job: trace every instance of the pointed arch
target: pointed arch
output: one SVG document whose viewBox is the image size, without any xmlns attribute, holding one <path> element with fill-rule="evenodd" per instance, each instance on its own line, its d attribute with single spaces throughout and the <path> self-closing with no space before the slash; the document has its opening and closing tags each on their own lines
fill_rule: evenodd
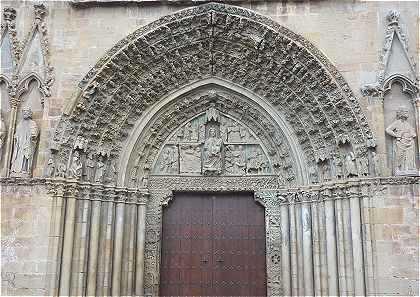
<svg viewBox="0 0 420 297">
<path fill-rule="evenodd" d="M 53 147 L 57 164 L 68 164 L 73 149 L 82 141 L 91 152 L 113 160 L 120 158 L 124 148 L 133 136 L 135 124 L 166 96 L 182 88 L 205 79 L 218 78 L 239 86 L 258 96 L 278 114 L 283 116 L 305 157 L 306 167 L 317 167 L 317 162 L 334 159 L 338 155 L 340 143 L 348 143 L 355 152 L 358 159 L 367 158 L 368 149 L 375 146 L 375 140 L 356 98 L 339 72 L 325 56 L 307 40 L 267 18 L 246 9 L 227 5 L 211 3 L 183 10 L 164 17 L 134 32 L 119 42 L 92 68 L 79 85 L 79 92 L 72 105 L 63 116 L 55 132 Z"/>
</svg>

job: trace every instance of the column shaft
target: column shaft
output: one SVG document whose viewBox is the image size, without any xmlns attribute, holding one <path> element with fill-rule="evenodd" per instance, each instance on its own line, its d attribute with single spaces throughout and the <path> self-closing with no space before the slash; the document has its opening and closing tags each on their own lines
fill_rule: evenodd
<svg viewBox="0 0 420 297">
<path fill-rule="evenodd" d="M 327 249 L 327 258 L 328 276 L 328 280 L 329 296 L 338 296 L 338 282 L 337 261 L 336 238 L 335 217 L 335 213 L 334 200 L 325 200 L 325 215 L 326 227 Z"/>
<path fill-rule="evenodd" d="M 146 219 L 146 205 L 140 204 L 137 208 L 137 242 L 136 251 L 137 249 L 136 258 L 136 275 L 135 292 L 136 296 L 144 296 L 144 263 L 145 241 L 145 235 L 146 225 L 145 227 Z"/>
<path fill-rule="evenodd" d="M 86 292 L 87 296 L 96 296 L 96 290 L 98 259 L 100 227 L 101 202 L 102 201 L 92 201 L 91 223 L 90 228 L 89 250 L 88 261 L 87 291 Z"/>
<path fill-rule="evenodd" d="M 121 281 L 122 259 L 123 246 L 124 224 L 124 217 L 125 203 L 118 203 L 116 206 L 116 216 L 114 234 L 114 248 L 113 252 L 112 275 L 112 283 L 111 288 L 112 296 L 118 296 L 122 293 L 120 291 L 121 285 Z"/>
<path fill-rule="evenodd" d="M 361 231 L 361 219 L 360 202 L 360 198 L 358 196 L 350 198 L 351 218 L 352 240 L 353 254 L 354 278 L 355 296 L 361 296 L 366 294 L 365 285 L 364 274 L 363 251 Z"/>
<path fill-rule="evenodd" d="M 303 243 L 303 259 L 304 293 L 305 296 L 314 296 L 313 271 L 313 262 L 312 251 L 313 253 L 312 244 L 312 229 L 311 206 L 309 202 L 301 204 L 301 211 Z"/>
<path fill-rule="evenodd" d="M 289 205 L 290 234 L 290 245 L 291 267 L 291 283 L 292 287 L 291 288 L 292 290 L 291 295 L 293 296 L 297 296 L 299 295 L 298 290 L 298 261 L 297 256 L 298 258 L 297 243 L 297 239 L 295 213 L 295 204 L 293 203 Z"/>
<path fill-rule="evenodd" d="M 66 199 L 66 210 L 64 232 L 63 249 L 62 256 L 60 276 L 60 281 L 59 296 L 69 296 L 70 294 L 71 271 L 72 263 L 73 245 L 75 221 L 76 205 L 76 200 L 73 196 Z"/>
<path fill-rule="evenodd" d="M 291 276 L 290 259 L 290 250 L 289 227 L 289 220 L 288 205 L 287 204 L 280 206 L 281 218 L 281 225 L 282 243 L 281 248 L 282 270 L 282 275 L 283 289 L 284 295 L 289 296 L 291 295 L 291 279 L 290 274 Z"/>
</svg>

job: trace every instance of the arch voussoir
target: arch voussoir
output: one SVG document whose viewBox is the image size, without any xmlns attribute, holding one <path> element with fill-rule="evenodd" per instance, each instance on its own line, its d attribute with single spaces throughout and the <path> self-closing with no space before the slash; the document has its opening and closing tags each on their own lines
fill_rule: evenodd
<svg viewBox="0 0 420 297">
<path fill-rule="evenodd" d="M 337 70 L 320 51 L 302 37 L 266 18 L 245 9 L 219 4 L 207 4 L 175 13 L 138 30 L 116 44 L 85 77 L 80 84 L 80 92 L 69 115 L 62 118 L 54 137 L 54 150 L 56 163 L 69 166 L 72 150 L 77 149 L 104 158 L 109 162 L 116 162 L 135 125 L 148 111 L 164 97 L 199 80 L 215 77 L 230 81 L 258 95 L 275 108 L 288 122 L 300 146 L 308 166 L 317 167 L 317 162 L 328 162 L 340 157 L 340 146 L 346 143 L 356 154 L 357 158 L 366 158 L 369 151 L 374 145 L 374 139 L 366 120 L 351 90 Z M 161 134 L 157 143 L 163 143 Z M 314 182 L 321 181 L 315 177 Z"/>
</svg>

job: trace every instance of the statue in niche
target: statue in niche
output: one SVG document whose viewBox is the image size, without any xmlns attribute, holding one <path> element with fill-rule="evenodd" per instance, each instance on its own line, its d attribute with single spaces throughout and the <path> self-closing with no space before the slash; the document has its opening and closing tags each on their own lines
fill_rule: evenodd
<svg viewBox="0 0 420 297">
<path fill-rule="evenodd" d="M 327 160 L 323 161 L 320 166 L 320 170 L 321 176 L 323 181 L 329 181 L 331 178 L 331 171 L 329 163 L 327 158 Z"/>
<path fill-rule="evenodd" d="M 236 175 L 245 175 L 246 171 L 246 158 L 244 149 L 242 145 L 238 145 L 237 149 L 230 149 L 230 147 L 227 147 L 226 157 L 226 161 L 229 162 L 230 168 L 230 173 Z"/>
<path fill-rule="evenodd" d="M 372 153 L 373 171 L 374 176 L 380 176 L 381 172 L 380 159 L 378 154 L 374 151 Z"/>
<path fill-rule="evenodd" d="M 46 177 L 53 177 L 55 172 L 55 164 L 53 156 L 50 156 L 47 163 Z"/>
<path fill-rule="evenodd" d="M 33 160 L 35 155 L 36 147 L 39 136 L 39 131 L 38 126 L 35 121 L 32 120 L 32 110 L 26 107 L 23 111 L 23 117 L 20 123 L 17 125 L 16 130 L 14 137 L 13 154 L 11 162 L 11 176 L 30 177 L 32 173 Z"/>
<path fill-rule="evenodd" d="M 113 184 L 112 183 L 116 184 L 118 176 L 118 173 L 116 164 L 116 160 L 110 160 L 107 172 L 106 179 L 107 183 Z"/>
<path fill-rule="evenodd" d="M 346 173 L 346 177 L 356 177 L 358 176 L 358 172 L 356 163 L 356 159 L 354 154 L 355 153 L 351 152 L 350 153 L 346 155 L 345 162 Z"/>
<path fill-rule="evenodd" d="M 68 178 L 73 178 L 78 180 L 80 179 L 82 175 L 82 171 L 83 165 L 81 160 L 80 155 L 78 151 L 76 151 L 73 153 L 72 162 L 70 166 L 68 176 L 70 177 Z"/>
<path fill-rule="evenodd" d="M 102 182 L 104 174 L 105 168 L 105 164 L 102 159 L 102 157 L 99 157 L 99 159 L 96 165 L 95 180 L 95 182 Z"/>
<path fill-rule="evenodd" d="M 357 167 L 359 170 L 360 175 L 364 176 L 368 176 L 369 174 L 369 162 L 367 154 L 363 153 L 364 154 L 360 154 L 359 158 L 357 160 Z"/>
<path fill-rule="evenodd" d="M 2 155 L 2 151 L 4 140 L 6 139 L 7 133 L 6 127 L 0 114 L 0 160 L 1 162 Z"/>
<path fill-rule="evenodd" d="M 171 174 L 176 173 L 177 159 L 176 148 L 174 147 L 169 146 L 165 147 L 162 153 L 162 157 L 159 168 L 159 172 L 163 174 Z"/>
<path fill-rule="evenodd" d="M 88 154 L 85 165 L 85 180 L 91 182 L 92 182 L 94 178 L 95 164 L 96 166 L 95 161 L 92 154 Z"/>
<path fill-rule="evenodd" d="M 181 145 L 180 150 L 180 173 L 201 173 L 201 149 L 199 145 Z"/>
<path fill-rule="evenodd" d="M 342 154 L 337 154 L 335 159 L 334 157 L 333 159 L 333 165 L 334 163 L 336 177 L 339 179 L 343 177 L 344 176 L 343 171 L 343 161 L 341 155 Z"/>
<path fill-rule="evenodd" d="M 316 166 L 310 166 L 309 169 L 309 178 L 311 183 L 317 183 L 318 181 L 318 174 Z"/>
<path fill-rule="evenodd" d="M 203 155 L 203 174 L 208 175 L 214 175 L 221 174 L 222 170 L 222 146 L 223 142 L 221 138 L 216 136 L 216 129 L 213 127 L 209 127 L 208 138 L 205 140 L 203 148 L 204 148 Z"/>
<path fill-rule="evenodd" d="M 57 171 L 56 176 L 60 178 L 65 178 L 66 169 L 67 169 L 65 164 L 63 163 L 59 163 L 57 167 Z"/>
<path fill-rule="evenodd" d="M 416 173 L 416 159 L 415 144 L 416 132 L 414 128 L 412 127 L 408 121 L 409 113 L 408 109 L 402 107 L 397 110 L 396 116 L 396 120 L 386 129 L 386 133 L 394 138 L 393 151 L 393 157 L 395 174 L 405 174 Z"/>
</svg>

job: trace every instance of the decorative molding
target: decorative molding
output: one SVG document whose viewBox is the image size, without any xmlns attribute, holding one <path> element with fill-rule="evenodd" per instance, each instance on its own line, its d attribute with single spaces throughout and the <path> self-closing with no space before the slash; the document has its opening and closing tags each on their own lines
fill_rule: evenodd
<svg viewBox="0 0 420 297">
<path fill-rule="evenodd" d="M 383 98 L 384 94 L 391 89 L 392 84 L 397 81 L 401 83 L 403 87 L 403 91 L 411 95 L 414 101 L 419 92 L 418 81 L 418 75 L 416 71 L 416 64 L 414 58 L 409 55 L 408 48 L 408 39 L 400 23 L 400 13 L 394 9 L 388 12 L 386 18 L 387 24 L 382 52 L 380 58 L 380 67 L 378 73 L 376 82 L 364 85 L 361 89 L 361 93 L 365 96 L 376 97 Z M 392 55 L 392 47 L 394 40 L 395 40 L 401 44 L 405 57 L 409 65 L 407 71 L 411 73 L 412 78 L 408 77 L 404 74 L 400 73 L 392 73 L 388 75 L 387 74 L 389 67 L 389 62 Z"/>
<path fill-rule="evenodd" d="M 57 163 L 68 164 L 77 137 L 84 137 L 93 153 L 100 148 L 108 152 L 111 159 L 119 159 L 122 149 L 133 130 L 134 124 L 144 117 L 151 105 L 172 92 L 201 79 L 216 77 L 224 79 L 249 90 L 262 98 L 284 115 L 307 158 L 307 167 L 316 166 L 315 158 L 326 159 L 338 149 L 339 144 L 346 138 L 355 149 L 363 151 L 375 146 L 373 135 L 356 97 L 337 70 L 320 51 L 305 39 L 263 16 L 243 8 L 220 4 L 212 3 L 182 10 L 172 15 L 168 15 L 136 31 L 119 42 L 89 72 L 79 85 L 80 90 L 75 101 L 59 122 L 53 140 L 58 150 L 54 157 Z M 145 170 L 150 170 L 152 160 L 148 160 Z M 159 137 L 154 144 L 162 144 L 164 140 Z M 165 131 L 153 131 L 150 135 L 154 136 Z M 154 150 L 159 150 L 161 146 L 157 147 L 149 146 Z M 138 184 L 144 184 L 139 179 Z"/>
<path fill-rule="evenodd" d="M 44 105 L 44 99 L 51 96 L 51 88 L 54 82 L 54 69 L 51 64 L 50 59 L 48 31 L 48 27 L 46 19 L 48 11 L 45 5 L 41 3 L 38 4 L 34 4 L 34 20 L 31 28 L 24 42 L 22 55 L 18 65 L 19 81 L 17 95 L 18 99 L 24 92 L 28 91 L 29 83 L 33 80 L 37 81 L 39 89 L 42 95 L 41 104 Z M 29 59 L 28 52 L 32 48 L 39 48 L 42 54 L 42 59 L 43 69 L 33 69 L 29 66 L 27 70 L 25 66 Z M 34 43 L 36 35 L 39 35 L 39 44 Z"/>
</svg>

